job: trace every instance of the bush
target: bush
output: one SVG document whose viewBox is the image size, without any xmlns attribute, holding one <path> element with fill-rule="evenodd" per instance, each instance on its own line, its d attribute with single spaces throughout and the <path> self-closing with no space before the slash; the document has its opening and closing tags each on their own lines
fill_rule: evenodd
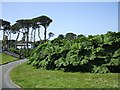
<svg viewBox="0 0 120 90">
<path fill-rule="evenodd" d="M 30 64 L 38 68 L 41 67 L 47 69 L 61 69 L 65 71 L 70 71 L 74 72 L 75 71 L 79 72 L 83 72 L 102 73 L 106 73 L 115 71 L 116 73 L 120 72 L 120 36 L 120 32 L 117 33 L 113 32 L 108 32 L 108 33 L 101 35 L 90 36 L 86 37 L 82 37 L 76 38 L 72 40 L 68 40 L 64 39 L 61 40 L 57 38 L 53 40 L 40 45 L 34 50 L 29 58 L 29 64 Z"/>
<path fill-rule="evenodd" d="M 12 52 L 17 53 L 15 54 L 19 54 L 20 50 L 19 52 L 19 49 L 12 48 L 8 49 Z"/>
</svg>

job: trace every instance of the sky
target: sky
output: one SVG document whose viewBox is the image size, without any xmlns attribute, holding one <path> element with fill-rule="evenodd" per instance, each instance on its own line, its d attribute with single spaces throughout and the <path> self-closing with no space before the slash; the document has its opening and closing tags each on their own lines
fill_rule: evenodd
<svg viewBox="0 0 120 90">
<path fill-rule="evenodd" d="M 47 33 L 52 32 L 55 34 L 55 38 L 56 37 L 60 34 L 66 35 L 64 34 L 71 32 L 72 32 L 78 35 L 81 34 L 88 36 L 86 35 L 90 35 L 103 34 L 108 32 L 106 31 L 113 31 L 117 32 L 118 30 L 118 3 L 116 2 L 2 2 L 2 18 L 0 15 L 0 18 L 11 22 L 11 26 L 12 25 L 14 24 L 16 20 L 21 19 L 30 19 L 43 15 L 45 15 L 52 19 L 53 21 L 48 28 Z M 44 31 L 42 27 L 41 31 L 42 39 L 43 37 L 43 33 Z M 16 39 L 16 35 L 12 35 L 12 39 Z M 0 30 L 0 40 L 2 37 L 2 33 Z M 18 38 L 21 39 L 21 38 L 22 37 Z M 38 40 L 38 37 L 36 37 L 37 38 Z M 37 36 L 37 32 L 36 35 Z"/>
</svg>

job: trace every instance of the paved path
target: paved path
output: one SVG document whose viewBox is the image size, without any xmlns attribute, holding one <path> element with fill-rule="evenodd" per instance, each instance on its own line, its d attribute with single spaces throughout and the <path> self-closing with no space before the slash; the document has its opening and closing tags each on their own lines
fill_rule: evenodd
<svg viewBox="0 0 120 90">
<path fill-rule="evenodd" d="M 23 63 L 27 61 L 26 59 L 21 59 L 23 60 L 16 61 L 3 65 L 0 66 L 0 90 L 3 88 L 8 88 L 10 89 L 9 90 L 11 89 L 9 88 L 12 88 L 11 90 L 13 90 L 13 88 L 18 88 L 19 88 L 19 89 L 16 89 L 19 90 L 21 89 L 20 88 L 20 87 L 14 84 L 10 79 L 10 73 L 11 69 L 18 65 Z M 2 82 L 2 83 L 1 84 L 1 82 Z M 3 90 L 4 90 L 5 89 L 3 89 Z"/>
</svg>

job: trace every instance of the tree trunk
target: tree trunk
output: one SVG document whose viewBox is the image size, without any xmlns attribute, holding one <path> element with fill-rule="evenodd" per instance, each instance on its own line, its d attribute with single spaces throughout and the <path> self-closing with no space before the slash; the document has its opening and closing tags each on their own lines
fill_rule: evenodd
<svg viewBox="0 0 120 90">
<path fill-rule="evenodd" d="M 33 48 L 33 41 L 32 43 L 33 37 L 33 30 L 35 29 L 32 29 L 31 34 L 31 39 L 30 37 L 31 44 L 31 48 Z"/>
<path fill-rule="evenodd" d="M 11 38 L 11 33 L 10 31 L 9 38 L 9 50 L 11 46 L 11 44 L 10 46 Z"/>
<path fill-rule="evenodd" d="M 25 49 L 25 33 L 23 32 L 22 44 L 23 42 L 24 44 L 24 51 Z"/>
<path fill-rule="evenodd" d="M 15 49 L 17 49 L 17 41 L 19 37 L 20 33 L 19 31 L 15 42 Z"/>
<path fill-rule="evenodd" d="M 34 30 L 34 48 L 35 46 L 35 38 L 36 30 Z"/>
<path fill-rule="evenodd" d="M 3 41 L 5 36 L 5 31 L 3 29 Z"/>
<path fill-rule="evenodd" d="M 46 37 L 47 29 L 48 28 L 44 27 L 45 28 L 44 35 L 44 40 L 46 43 Z"/>
<path fill-rule="evenodd" d="M 3 39 L 2 46 L 2 50 L 6 49 L 5 48 L 5 31 L 3 29 Z"/>
<path fill-rule="evenodd" d="M 27 28 L 27 38 L 26 43 L 27 49 L 28 51 L 28 49 L 29 45 L 28 47 L 29 39 L 29 28 Z"/>
<path fill-rule="evenodd" d="M 38 28 L 38 36 L 41 42 L 40 32 L 40 28 Z"/>
<path fill-rule="evenodd" d="M 7 41 L 8 47 L 8 51 L 10 48 L 10 44 L 11 36 L 11 32 L 8 32 L 8 43 Z"/>
<path fill-rule="evenodd" d="M 24 48 L 23 46 L 24 50 L 22 48 L 22 50 L 25 56 L 26 54 L 26 49 L 25 45 L 26 47 L 25 41 L 26 33 L 23 33 L 23 42 L 21 43 L 24 43 Z"/>
<path fill-rule="evenodd" d="M 32 35 L 33 37 L 33 32 L 34 28 L 33 30 L 32 28 L 31 35 L 30 41 L 32 42 L 33 38 Z"/>
<path fill-rule="evenodd" d="M 19 59 L 21 59 L 22 55 L 22 44 L 20 50 L 19 55 Z"/>
</svg>

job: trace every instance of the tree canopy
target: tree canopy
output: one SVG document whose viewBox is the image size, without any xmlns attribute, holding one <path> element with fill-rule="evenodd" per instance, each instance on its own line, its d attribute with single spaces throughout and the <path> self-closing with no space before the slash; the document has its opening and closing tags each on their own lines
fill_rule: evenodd
<svg viewBox="0 0 120 90">
<path fill-rule="evenodd" d="M 46 40 L 47 29 L 50 24 L 50 22 L 51 24 L 53 20 L 48 17 L 48 16 L 43 15 L 41 16 L 29 19 L 19 19 L 15 21 L 17 22 L 12 25 L 10 25 L 10 22 L 2 19 L 0 19 L 0 30 L 3 30 L 3 43 L 5 44 L 2 46 L 8 49 L 8 46 L 10 49 L 10 42 L 9 42 L 11 38 L 11 34 L 16 34 L 15 47 L 17 50 L 17 46 L 18 40 L 20 35 L 22 35 L 22 38 L 21 43 L 27 44 L 26 45 L 27 47 L 24 47 L 24 49 L 26 48 L 28 51 L 28 45 L 30 43 L 34 45 L 32 46 L 35 46 L 36 40 L 36 31 L 38 31 L 38 36 L 40 40 L 39 42 L 41 42 L 39 43 L 43 42 L 42 38 L 41 40 L 41 34 L 40 36 L 41 29 L 39 28 L 43 27 L 44 29 L 44 41 L 45 43 L 47 39 Z M 53 32 L 49 32 L 48 37 L 50 38 L 54 36 L 54 33 Z"/>
</svg>

